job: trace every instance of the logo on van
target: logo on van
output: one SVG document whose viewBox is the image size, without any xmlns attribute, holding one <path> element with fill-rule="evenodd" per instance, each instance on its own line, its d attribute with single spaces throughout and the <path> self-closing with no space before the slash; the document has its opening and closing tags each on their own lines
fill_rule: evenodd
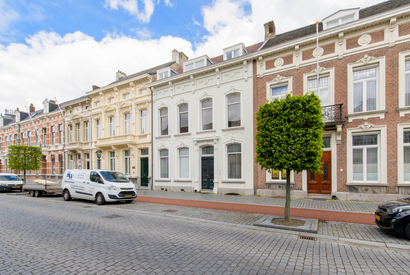
<svg viewBox="0 0 410 275">
<path fill-rule="evenodd" d="M 69 179 L 73 179 L 73 175 L 69 170 L 67 173 L 67 178 Z"/>
</svg>

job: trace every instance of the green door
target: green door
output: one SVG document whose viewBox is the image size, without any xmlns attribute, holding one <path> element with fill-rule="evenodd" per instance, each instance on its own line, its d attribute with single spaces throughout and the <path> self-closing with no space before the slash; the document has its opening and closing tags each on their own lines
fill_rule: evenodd
<svg viewBox="0 0 410 275">
<path fill-rule="evenodd" d="M 149 168 L 148 163 L 148 158 L 141 158 L 141 170 L 140 168 L 141 174 L 141 186 L 143 186 L 147 187 L 148 185 L 148 174 Z"/>
<path fill-rule="evenodd" d="M 211 157 L 202 157 L 202 189 L 213 189 L 214 185 L 214 158 L 213 156 Z"/>
</svg>

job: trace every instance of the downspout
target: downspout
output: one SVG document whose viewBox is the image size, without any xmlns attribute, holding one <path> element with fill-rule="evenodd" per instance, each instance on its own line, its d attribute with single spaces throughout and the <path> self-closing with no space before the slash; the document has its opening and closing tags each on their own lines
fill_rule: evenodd
<svg viewBox="0 0 410 275">
<path fill-rule="evenodd" d="M 151 87 L 150 86 L 151 96 L 151 179 L 150 190 L 153 190 L 154 172 L 154 145 L 153 124 L 154 126 L 153 119 L 153 112 L 154 114 L 153 105 L 153 92 Z"/>
</svg>

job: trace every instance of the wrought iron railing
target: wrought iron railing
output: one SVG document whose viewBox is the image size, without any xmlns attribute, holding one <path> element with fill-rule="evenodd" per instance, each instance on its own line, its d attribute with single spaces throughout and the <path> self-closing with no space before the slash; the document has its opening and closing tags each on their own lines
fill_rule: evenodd
<svg viewBox="0 0 410 275">
<path fill-rule="evenodd" d="M 342 115 L 342 105 L 344 104 L 338 104 L 334 105 L 322 106 L 322 112 L 323 122 L 331 122 L 342 121 L 343 116 Z"/>
</svg>

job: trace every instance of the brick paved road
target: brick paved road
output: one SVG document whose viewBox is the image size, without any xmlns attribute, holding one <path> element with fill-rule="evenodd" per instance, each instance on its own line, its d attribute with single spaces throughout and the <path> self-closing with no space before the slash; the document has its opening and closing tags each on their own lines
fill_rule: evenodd
<svg viewBox="0 0 410 275">
<path fill-rule="evenodd" d="M 218 224 L 139 213 L 131 210 L 138 204 L 133 203 L 129 209 L 117 204 L 101 207 L 91 203 L 78 201 L 65 202 L 60 198 L 34 198 L 26 196 L 12 196 L 1 194 L 0 199 L 0 274 L 201 274 L 373 274 L 410 274 L 410 251 L 349 245 L 345 243 L 326 240 L 311 241 L 298 239 L 295 235 L 249 229 Z"/>
</svg>

